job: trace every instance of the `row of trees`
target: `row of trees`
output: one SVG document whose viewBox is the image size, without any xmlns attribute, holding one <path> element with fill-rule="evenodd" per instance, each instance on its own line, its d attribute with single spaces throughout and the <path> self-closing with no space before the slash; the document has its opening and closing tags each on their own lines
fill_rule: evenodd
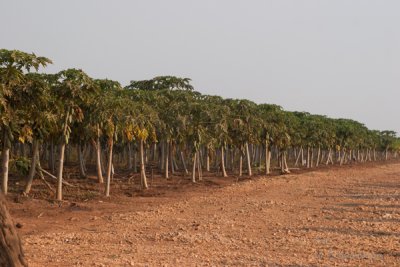
<svg viewBox="0 0 400 267">
<path fill-rule="evenodd" d="M 268 174 L 277 167 L 283 173 L 291 172 L 289 166 L 313 168 L 322 165 L 385 160 L 396 157 L 400 147 L 400 140 L 393 131 L 373 131 L 356 121 L 345 119 L 334 119 L 302 112 L 289 112 L 276 105 L 258 104 L 247 100 L 227 99 L 217 96 L 203 95 L 193 89 L 189 79 L 165 76 L 143 81 L 133 81 L 124 88 L 117 81 L 92 79 L 80 69 L 70 69 L 54 74 L 37 73 L 39 69 L 51 63 L 50 59 L 19 51 L 1 49 L 0 54 L 0 119 L 1 141 L 1 192 L 7 193 L 10 162 L 27 169 L 24 193 L 29 194 L 34 176 L 42 177 L 47 176 L 57 180 L 56 197 L 62 201 L 62 185 L 68 182 L 63 180 L 65 158 L 76 161 L 81 177 L 87 177 L 88 167 L 93 164 L 98 182 L 105 184 L 105 195 L 109 196 L 111 179 L 116 167 L 140 173 L 140 184 L 143 189 L 148 188 L 146 173 L 146 167 L 160 172 L 167 179 L 176 172 L 185 175 L 191 173 L 192 182 L 202 178 L 203 172 L 216 171 L 225 177 L 229 174 L 242 175 L 244 168 L 249 177 L 255 172 Z"/>
</svg>

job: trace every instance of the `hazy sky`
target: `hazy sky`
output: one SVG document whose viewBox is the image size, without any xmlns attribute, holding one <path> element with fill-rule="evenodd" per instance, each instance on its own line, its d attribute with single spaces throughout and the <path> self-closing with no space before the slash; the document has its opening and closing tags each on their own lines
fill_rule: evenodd
<svg viewBox="0 0 400 267">
<path fill-rule="evenodd" d="M 0 0 L 0 47 L 27 51 L 51 58 L 55 64 L 46 70 L 52 72 L 71 67 L 82 68 L 92 77 L 115 79 L 126 85 L 130 80 L 146 79 L 161 75 L 174 75 L 192 78 L 194 86 L 199 92 L 234 98 L 245 98 L 258 102 L 279 104 L 288 110 L 306 111 L 330 116 L 356 119 L 375 129 L 392 129 L 400 132 L 400 1 L 396 0 L 246 0 L 204 0 L 200 1 L 188 0 L 129 1 L 73 0 L 63 1 L 45 0 Z"/>
</svg>

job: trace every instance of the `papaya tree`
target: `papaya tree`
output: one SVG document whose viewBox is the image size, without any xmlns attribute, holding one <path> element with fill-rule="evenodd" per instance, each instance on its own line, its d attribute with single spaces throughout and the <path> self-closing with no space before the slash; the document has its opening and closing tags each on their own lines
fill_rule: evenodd
<svg viewBox="0 0 400 267">
<path fill-rule="evenodd" d="M 43 142 L 48 139 L 50 133 L 55 126 L 57 117 L 55 116 L 56 112 L 54 109 L 53 100 L 50 93 L 49 79 L 52 79 L 48 75 L 33 73 L 25 75 L 27 80 L 25 87 L 25 90 L 20 90 L 18 98 L 20 99 L 23 112 L 24 133 L 27 129 L 31 132 L 30 136 L 32 145 L 32 151 L 30 168 L 26 183 L 24 190 L 25 194 L 29 194 L 37 166 L 40 166 L 39 148 Z M 20 135 L 20 141 L 27 141 L 26 135 Z"/>
<path fill-rule="evenodd" d="M 0 125 L 2 136 L 2 145 L 1 178 L 2 184 L 1 189 L 4 194 L 7 194 L 8 188 L 8 178 L 10 154 L 10 148 L 14 138 L 18 126 L 14 123 L 21 121 L 17 116 L 18 111 L 20 108 L 19 104 L 19 99 L 15 97 L 18 90 L 24 90 L 27 81 L 26 74 L 32 70 L 37 71 L 40 67 L 44 67 L 48 64 L 53 63 L 48 58 L 42 57 L 16 50 L 12 50 L 0 49 Z"/>
<path fill-rule="evenodd" d="M 145 150 L 145 146 L 147 142 L 156 143 L 157 139 L 156 131 L 160 121 L 157 113 L 151 106 L 147 104 L 147 100 L 152 99 L 153 95 L 152 91 L 138 90 L 128 90 L 123 91 L 122 93 L 128 102 L 124 105 L 126 108 L 123 113 L 124 115 L 123 123 L 124 125 L 122 131 L 123 131 L 128 142 L 135 140 L 138 142 L 140 163 L 140 182 L 142 189 L 147 189 L 148 187 L 144 154 Z"/>
<path fill-rule="evenodd" d="M 71 132 L 72 131 L 71 126 L 73 122 L 80 122 L 84 119 L 84 114 L 81 106 L 86 102 L 91 100 L 91 96 L 96 90 L 96 86 L 92 79 L 85 73 L 81 70 L 75 69 L 68 69 L 57 73 L 57 83 L 53 91 L 55 95 L 56 102 L 59 118 L 61 122 L 59 134 L 60 136 L 57 175 L 57 185 L 56 196 L 57 200 L 62 200 L 62 186 L 63 178 L 64 156 L 65 148 L 69 141 Z"/>
</svg>

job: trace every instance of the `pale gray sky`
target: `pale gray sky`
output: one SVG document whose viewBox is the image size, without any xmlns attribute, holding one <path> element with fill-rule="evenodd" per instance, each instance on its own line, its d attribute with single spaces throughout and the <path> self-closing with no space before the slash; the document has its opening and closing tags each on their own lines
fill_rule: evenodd
<svg viewBox="0 0 400 267">
<path fill-rule="evenodd" d="M 52 72 L 71 67 L 82 68 L 93 77 L 115 79 L 126 85 L 130 80 L 146 79 L 161 75 L 174 75 L 192 78 L 196 89 L 203 93 L 235 98 L 245 98 L 258 102 L 279 104 L 288 110 L 306 111 L 330 116 L 356 119 L 375 129 L 392 129 L 400 132 L 400 0 L 244 0 L 240 1 L 228 0 L 149 0 L 145 1 L 123 0 L 108 1 L 100 0 L 70 0 L 66 1 L 42 0 L 0 0 L 0 47 L 34 52 L 52 59 L 55 64 L 46 70 Z"/>
</svg>

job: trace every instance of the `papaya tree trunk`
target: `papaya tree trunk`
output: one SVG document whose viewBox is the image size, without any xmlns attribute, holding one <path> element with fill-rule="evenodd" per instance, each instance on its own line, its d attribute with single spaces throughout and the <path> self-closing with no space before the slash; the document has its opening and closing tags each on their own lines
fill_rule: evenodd
<svg viewBox="0 0 400 267">
<path fill-rule="evenodd" d="M 317 158 L 316 165 L 314 166 L 318 167 L 319 165 L 320 160 L 321 156 L 321 150 L 319 145 L 318 147 Z"/>
<path fill-rule="evenodd" d="M 80 142 L 77 147 L 78 157 L 79 165 L 79 169 L 81 178 L 86 178 L 86 173 L 84 163 L 84 159 L 82 150 L 82 146 Z"/>
<path fill-rule="evenodd" d="M 239 176 L 242 176 L 243 166 L 243 158 L 242 153 L 240 153 L 239 164 Z"/>
<path fill-rule="evenodd" d="M 198 151 L 197 154 L 197 166 L 199 181 L 203 180 L 202 179 L 202 169 L 201 165 L 202 166 L 201 162 L 200 151 Z"/>
<path fill-rule="evenodd" d="M 103 184 L 104 182 L 103 176 L 102 174 L 102 170 L 101 153 L 101 144 L 100 139 L 98 136 L 97 139 L 95 143 L 93 143 L 96 150 L 96 169 L 98 181 L 98 183 Z"/>
<path fill-rule="evenodd" d="M 269 175 L 270 173 L 270 154 L 268 141 L 265 141 L 265 175 Z"/>
<path fill-rule="evenodd" d="M 196 168 L 197 154 L 197 150 L 194 154 L 193 160 L 192 177 L 192 182 L 195 183 L 196 181 L 196 177 L 195 179 L 196 173 Z"/>
<path fill-rule="evenodd" d="M 2 174 L 1 172 L 2 178 L 2 184 L 1 191 L 6 195 L 8 191 L 8 185 L 9 167 L 10 147 L 10 142 L 7 131 L 4 131 L 3 138 L 3 142 L 2 159 L 1 168 Z"/>
<path fill-rule="evenodd" d="M 287 162 L 287 153 L 288 152 L 284 151 L 282 157 L 283 157 L 282 160 L 283 161 L 282 164 L 284 169 L 284 173 L 290 173 L 290 172 Z"/>
<path fill-rule="evenodd" d="M 174 171 L 176 172 L 179 171 L 178 161 L 176 157 L 177 157 L 177 152 L 175 147 L 174 149 L 174 153 L 172 158 L 172 162 L 174 167 Z"/>
<path fill-rule="evenodd" d="M 209 150 L 207 147 L 206 156 L 206 171 L 209 172 L 210 172 L 210 159 Z"/>
<path fill-rule="evenodd" d="M 302 147 L 300 147 L 300 149 L 298 153 L 296 154 L 298 154 L 296 158 L 295 165 L 293 165 L 297 167 L 298 165 L 299 160 L 300 160 L 302 149 Z"/>
<path fill-rule="evenodd" d="M 105 195 L 107 198 L 110 194 L 110 185 L 112 169 L 113 150 L 113 148 L 114 138 L 112 137 L 110 138 L 109 139 L 109 150 L 107 171 L 106 182 L 105 191 Z"/>
<path fill-rule="evenodd" d="M 257 150 L 258 152 L 258 161 L 259 169 L 259 173 L 261 173 L 262 169 L 262 146 L 258 146 Z"/>
<path fill-rule="evenodd" d="M 169 155 L 170 157 L 169 148 L 169 142 L 166 142 L 165 145 L 165 158 L 164 169 L 165 167 L 164 172 L 164 178 L 168 179 L 169 177 Z"/>
<path fill-rule="evenodd" d="M 36 170 L 36 166 L 39 159 L 39 141 L 36 139 L 33 140 L 32 149 L 32 153 L 31 164 L 28 175 L 26 184 L 24 190 L 24 194 L 28 194 L 30 192 L 34 176 L 35 176 Z"/>
<path fill-rule="evenodd" d="M 181 159 L 182 163 L 184 168 L 185 174 L 188 174 L 188 171 L 184 156 L 183 151 L 180 151 Z"/>
<path fill-rule="evenodd" d="M 329 148 L 327 159 L 325 165 L 328 165 L 331 160 L 332 154 L 332 150 L 333 149 Z M 333 161 L 332 162 L 333 164 Z"/>
<path fill-rule="evenodd" d="M 310 167 L 313 168 L 314 166 L 314 162 L 313 164 L 314 158 L 314 150 L 315 150 L 313 146 L 311 149 L 310 163 Z"/>
<path fill-rule="evenodd" d="M 128 144 L 128 162 L 127 167 L 128 165 L 128 170 L 130 170 L 130 172 L 133 168 L 132 159 L 132 145 L 130 141 Z"/>
<path fill-rule="evenodd" d="M 245 146 L 246 150 L 247 163 L 248 173 L 249 176 L 252 176 L 251 162 L 250 159 L 249 146 L 247 142 L 246 142 Z"/>
<path fill-rule="evenodd" d="M 346 151 L 344 151 L 343 155 L 341 157 L 340 161 L 340 165 L 341 167 L 344 163 L 344 162 L 346 155 Z"/>
<path fill-rule="evenodd" d="M 153 144 L 153 148 L 152 161 L 154 161 L 154 163 L 157 159 L 157 143 L 155 143 Z"/>
<path fill-rule="evenodd" d="M 140 165 L 141 181 L 141 185 L 142 189 L 148 189 L 147 176 L 146 178 L 145 167 L 144 149 L 144 141 L 142 140 L 140 140 Z"/>
<path fill-rule="evenodd" d="M 223 177 L 227 177 L 228 176 L 226 172 L 225 166 L 225 162 L 224 147 L 221 147 L 221 169 L 223 176 Z"/>
<path fill-rule="evenodd" d="M 14 226 L 14 224 L 6 207 L 6 202 L 4 196 L 0 192 L 0 266 L 15 267 L 28 266 L 25 261 L 21 243 L 19 236 Z"/>
<path fill-rule="evenodd" d="M 165 165 L 165 147 L 164 142 L 161 142 L 160 144 L 161 150 L 160 165 L 160 170 L 162 174 L 163 169 L 164 171 Z"/>
<path fill-rule="evenodd" d="M 236 153 L 235 149 L 231 148 L 231 164 L 230 168 L 231 167 L 230 169 L 233 173 L 235 169 L 235 151 Z"/>
<path fill-rule="evenodd" d="M 65 146 L 65 142 L 63 139 L 62 142 L 60 145 L 59 154 L 59 158 L 57 172 L 57 188 L 56 192 L 57 200 L 61 201 L 62 199 L 62 188 L 63 174 L 64 156 Z"/>
<path fill-rule="evenodd" d="M 173 146 L 171 141 L 168 145 L 169 147 L 169 164 L 171 169 L 171 173 L 173 176 L 175 172 L 174 159 L 174 155 L 173 150 L 174 152 Z"/>
<path fill-rule="evenodd" d="M 284 174 L 285 173 L 284 160 L 284 154 L 282 151 L 280 152 L 279 153 L 280 156 L 279 157 L 280 166 L 281 170 L 281 174 Z"/>
<path fill-rule="evenodd" d="M 59 152 L 59 158 L 57 172 L 57 183 L 56 196 L 57 200 L 61 201 L 62 199 L 62 188 L 63 174 L 64 158 L 64 154 L 67 141 L 68 143 L 67 136 L 68 122 L 70 114 L 70 109 L 69 109 L 66 114 L 64 122 L 64 127 L 63 129 L 61 142 Z"/>
</svg>

